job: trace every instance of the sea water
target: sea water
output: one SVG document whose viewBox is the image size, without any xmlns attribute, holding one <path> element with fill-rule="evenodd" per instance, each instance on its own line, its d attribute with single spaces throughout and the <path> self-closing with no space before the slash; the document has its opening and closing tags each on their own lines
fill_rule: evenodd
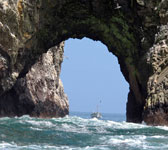
<svg viewBox="0 0 168 150">
<path fill-rule="evenodd" d="M 28 116 L 19 117 L 15 118 L 0 118 L 0 150 L 168 150 L 168 127 L 160 126 L 148 126 L 144 124 L 139 124 L 129 123 L 125 122 L 125 115 L 109 114 L 103 114 L 103 118 L 101 120 L 95 119 L 90 119 L 90 113 L 79 113 L 71 113 L 70 115 L 63 118 L 42 119 L 36 118 L 32 118 Z"/>
</svg>

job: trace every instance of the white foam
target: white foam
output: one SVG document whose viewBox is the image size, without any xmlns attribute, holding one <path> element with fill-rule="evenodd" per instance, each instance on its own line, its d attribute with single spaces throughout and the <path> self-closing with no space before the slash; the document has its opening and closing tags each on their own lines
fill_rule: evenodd
<svg viewBox="0 0 168 150">
<path fill-rule="evenodd" d="M 139 124 L 123 122 L 107 121 L 95 119 L 96 118 L 90 119 L 84 119 L 79 117 L 73 116 L 74 117 L 57 118 L 57 119 L 55 118 L 51 119 L 55 121 L 55 123 L 59 122 L 63 122 L 62 127 L 64 128 L 59 130 L 69 131 L 76 132 L 93 132 L 87 129 L 91 128 L 89 127 L 94 127 L 94 129 L 96 129 L 98 133 L 105 133 L 110 132 L 106 129 L 134 129 L 147 128 L 148 126 L 143 124 Z M 71 123 L 71 125 L 68 124 Z"/>
<path fill-rule="evenodd" d="M 8 117 L 2 117 L 1 119 L 0 117 L 0 121 L 3 121 L 11 119 Z"/>
<path fill-rule="evenodd" d="M 168 126 L 157 126 L 156 128 L 162 129 L 163 130 L 168 131 Z"/>
<path fill-rule="evenodd" d="M 30 129 L 38 131 L 42 131 L 43 129 L 32 127 L 30 127 Z"/>
<path fill-rule="evenodd" d="M 99 120 L 96 118 L 92 118 L 92 120 L 97 121 Z"/>
<path fill-rule="evenodd" d="M 95 146 L 78 147 L 66 146 L 65 145 L 59 146 L 42 145 L 25 145 L 21 146 L 16 144 L 4 143 L 2 148 L 1 143 L 0 146 L 0 150 L 16 150 L 23 149 L 38 150 L 98 150 L 96 149 L 103 150 L 108 150 L 107 148 L 101 145 L 101 148 L 99 145 Z"/>
<path fill-rule="evenodd" d="M 75 125 L 75 126 L 70 124 L 64 123 L 64 125 L 63 123 L 61 127 L 56 127 L 56 130 L 68 132 L 82 133 L 89 133 L 89 132 L 86 126 L 80 125 Z"/>
<path fill-rule="evenodd" d="M 128 147 L 136 147 L 144 149 L 147 143 L 146 140 L 146 136 L 139 135 L 131 136 L 126 136 L 120 135 L 122 136 L 110 136 L 108 140 L 108 137 L 106 137 L 106 141 L 103 142 L 106 142 L 107 145 L 111 145 L 122 146 L 120 145 L 124 146 L 124 145 Z"/>
<path fill-rule="evenodd" d="M 156 135 L 154 136 L 150 136 L 151 138 L 162 139 L 166 138 L 168 137 Z"/>
<path fill-rule="evenodd" d="M 0 144 L 0 150 L 11 150 L 11 148 L 16 148 L 18 146 L 13 142 L 9 143 L 2 141 Z"/>
<path fill-rule="evenodd" d="M 27 121 L 26 122 L 31 124 L 35 126 L 42 127 L 53 127 L 55 125 L 48 121 L 39 121 L 33 120 L 29 120 Z"/>
</svg>

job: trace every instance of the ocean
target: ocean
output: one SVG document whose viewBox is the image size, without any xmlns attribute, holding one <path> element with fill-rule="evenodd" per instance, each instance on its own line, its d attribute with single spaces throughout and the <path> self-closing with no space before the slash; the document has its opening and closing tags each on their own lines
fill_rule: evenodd
<svg viewBox="0 0 168 150">
<path fill-rule="evenodd" d="M 125 116 L 120 114 L 102 114 L 103 118 L 99 120 L 90 118 L 90 113 L 86 113 L 72 112 L 70 115 L 63 118 L 42 119 L 36 118 L 32 118 L 28 116 L 19 117 L 11 118 L 0 118 L 0 150 L 168 150 L 168 127 L 162 126 L 148 126 L 144 124 L 139 124 L 129 123 L 125 122 Z"/>
</svg>

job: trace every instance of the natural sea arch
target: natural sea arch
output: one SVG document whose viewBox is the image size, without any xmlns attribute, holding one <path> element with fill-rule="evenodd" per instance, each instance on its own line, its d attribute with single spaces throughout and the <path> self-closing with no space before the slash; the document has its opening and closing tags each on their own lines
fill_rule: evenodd
<svg viewBox="0 0 168 150">
<path fill-rule="evenodd" d="M 1 105 L 5 105 L 5 102 L 1 100 L 9 93 L 14 95 L 14 91 L 10 91 L 14 86 L 17 80 L 25 76 L 33 64 L 37 61 L 40 56 L 50 48 L 69 38 L 76 38 L 81 39 L 85 37 L 98 41 L 100 41 L 107 46 L 108 50 L 114 54 L 118 59 L 122 72 L 130 87 L 130 91 L 128 95 L 127 112 L 127 121 L 136 122 L 140 122 L 144 120 L 149 124 L 157 124 L 168 125 L 167 113 L 168 103 L 167 85 L 168 79 L 167 62 L 167 33 L 168 28 L 167 25 L 168 20 L 167 13 L 167 1 L 162 1 L 158 0 L 154 1 L 150 0 L 146 1 L 142 0 L 79 0 L 48 0 L 44 1 L 20 0 L 15 1 L 3 0 L 0 3 L 0 38 L 0 53 L 1 60 L 0 69 L 0 87 Z M 14 103 L 14 107 L 16 107 L 18 103 Z M 25 112 L 29 113 L 29 109 Z M 22 103 L 26 106 L 25 102 Z M 2 114 L 6 114 L 4 111 Z"/>
<path fill-rule="evenodd" d="M 109 52 L 105 45 L 100 42 L 85 38 L 81 40 L 75 39 L 69 39 L 65 41 L 64 56 L 64 60 L 62 64 L 61 70 L 61 74 L 60 76 L 64 86 L 64 90 L 68 97 L 69 103 L 69 108 L 70 112 L 74 111 L 83 112 L 91 112 L 96 111 L 96 106 L 99 105 L 99 111 L 102 113 L 119 113 L 126 114 L 126 104 L 128 93 L 129 88 L 122 74 L 116 57 Z"/>
<path fill-rule="evenodd" d="M 130 91 L 128 96 L 127 111 L 127 121 L 140 122 L 142 121 L 142 116 L 143 108 L 145 104 L 146 92 L 146 85 L 148 77 L 150 73 L 147 69 L 148 66 L 143 64 L 145 63 L 139 55 L 143 55 L 143 51 L 139 50 L 140 46 L 138 34 L 139 30 L 136 30 L 139 23 L 135 24 L 133 13 L 129 8 L 128 4 L 126 2 L 123 6 L 123 9 L 116 9 L 117 5 L 114 1 L 67 1 L 57 2 L 45 1 L 41 7 L 47 8 L 42 13 L 43 18 L 41 27 L 38 32 L 36 38 L 40 49 L 47 49 L 61 41 L 65 40 L 69 38 L 80 38 L 87 37 L 94 40 L 100 41 L 107 46 L 108 50 L 114 54 L 118 59 L 123 74 L 130 86 Z M 144 65 L 143 71 L 140 69 Z"/>
<path fill-rule="evenodd" d="M 68 0 L 62 1 L 58 0 L 54 1 L 47 0 L 49 1 L 35 1 L 31 3 L 34 8 L 32 12 L 34 15 L 33 19 L 31 14 L 28 16 L 28 12 L 29 7 L 25 5 L 22 1 L 18 1 L 18 11 L 20 16 L 19 21 L 19 32 L 23 38 L 23 48 L 19 48 L 18 54 L 15 61 L 19 67 L 12 66 L 18 71 L 20 69 L 19 78 L 23 77 L 41 54 L 45 52 L 50 48 L 69 38 L 76 38 L 81 39 L 85 37 L 89 38 L 93 40 L 100 41 L 107 46 L 108 50 L 114 54 L 118 59 L 121 69 L 121 71 L 126 79 L 130 86 L 130 91 L 128 96 L 127 111 L 127 121 L 136 122 L 142 122 L 142 114 L 146 96 L 146 85 L 148 77 L 150 72 L 146 71 L 148 69 L 147 66 L 140 56 L 144 53 L 140 48 L 139 37 L 137 36 L 139 33 L 139 22 L 135 23 L 135 16 L 133 16 L 133 10 L 130 9 L 130 3 L 123 3 L 122 9 L 116 7 L 119 4 L 114 1 L 103 0 L 88 1 L 90 0 Z M 143 71 L 140 69 L 144 65 Z M 25 59 L 25 56 L 29 58 L 30 59 Z"/>
<path fill-rule="evenodd" d="M 146 96 L 146 83 L 150 72 L 145 71 L 149 68 L 140 69 L 143 65 L 144 61 L 140 60 L 141 59 L 140 55 L 143 55 L 143 51 L 139 51 L 139 40 L 137 36 L 139 30 L 135 30 L 135 22 L 127 17 L 134 19 L 131 11 L 129 12 L 127 6 L 129 4 L 125 4 L 124 9 L 116 9 L 116 4 L 112 1 L 73 1 L 63 1 L 62 4 L 55 2 L 46 1 L 41 6 L 47 9 L 42 12 L 43 17 L 42 21 L 44 21 L 40 30 L 38 31 L 36 39 L 38 39 L 38 45 L 41 46 L 40 49 L 47 49 L 61 41 L 65 40 L 69 38 L 80 38 L 87 37 L 91 39 L 100 41 L 107 46 L 108 50 L 114 54 L 118 59 L 122 72 L 130 86 L 130 90 L 128 98 L 127 111 L 127 121 L 140 122 L 142 121 L 142 114 Z M 143 66 L 147 67 L 146 65 Z"/>
</svg>

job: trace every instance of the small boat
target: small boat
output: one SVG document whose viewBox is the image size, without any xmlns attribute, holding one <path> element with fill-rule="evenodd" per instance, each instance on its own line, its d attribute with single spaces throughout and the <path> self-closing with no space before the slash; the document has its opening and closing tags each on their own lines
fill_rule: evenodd
<svg viewBox="0 0 168 150">
<path fill-rule="evenodd" d="M 97 106 L 97 111 L 92 113 L 91 116 L 91 118 L 95 118 L 99 119 L 103 117 L 102 116 L 100 112 L 98 110 L 98 104 Z M 100 102 L 101 104 L 101 101 Z"/>
<path fill-rule="evenodd" d="M 98 119 L 102 118 L 102 116 L 100 112 L 95 112 L 91 114 L 91 118 L 97 118 Z"/>
</svg>

